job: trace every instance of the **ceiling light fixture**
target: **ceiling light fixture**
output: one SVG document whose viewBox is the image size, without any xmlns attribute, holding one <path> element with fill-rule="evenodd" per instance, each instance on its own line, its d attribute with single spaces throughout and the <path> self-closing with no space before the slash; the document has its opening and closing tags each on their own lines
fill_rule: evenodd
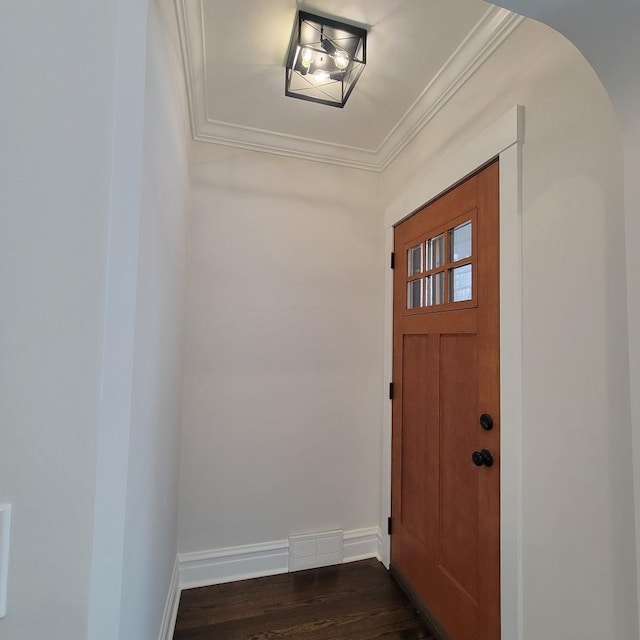
<svg viewBox="0 0 640 640">
<path fill-rule="evenodd" d="M 332 106 L 343 108 L 366 64 L 366 39 L 367 33 L 365 29 L 303 11 L 298 11 L 292 34 L 286 61 L 286 74 L 285 95 Z"/>
</svg>

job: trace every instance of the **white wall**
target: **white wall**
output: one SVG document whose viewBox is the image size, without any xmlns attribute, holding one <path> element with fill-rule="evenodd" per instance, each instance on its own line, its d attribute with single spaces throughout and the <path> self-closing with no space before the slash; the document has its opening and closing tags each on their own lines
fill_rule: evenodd
<svg viewBox="0 0 640 640">
<path fill-rule="evenodd" d="M 184 552 L 279 540 L 296 533 L 377 526 L 379 519 L 381 355 L 383 312 L 382 217 L 377 195 L 377 174 L 194 142 L 192 177 L 192 216 L 190 234 L 180 507 L 179 548 Z"/>
<path fill-rule="evenodd" d="M 636 329 L 640 324 L 640 254 L 637 249 L 640 232 L 640 183 L 637 178 L 640 173 L 640 105 L 640 39 L 637 34 L 640 24 L 640 4 L 635 0 L 611 0 L 607 3 L 591 0 L 560 4 L 554 0 L 543 0 L 533 3 L 522 0 L 503 0 L 500 4 L 545 22 L 562 33 L 578 47 L 595 69 L 607 90 L 622 124 L 625 153 L 625 201 L 627 268 L 627 292 L 630 374 L 635 482 L 636 542 L 636 558 L 640 569 L 640 332 Z"/>
<path fill-rule="evenodd" d="M 184 89 L 177 52 L 177 33 L 169 44 L 156 7 L 151 12 L 149 55 L 148 110 L 144 111 L 146 60 L 147 0 L 87 3 L 64 0 L 58 3 L 34 2 L 2 6 L 0 18 L 0 68 L 5 94 L 0 116 L 0 424 L 0 500 L 14 503 L 7 616 L 0 621 L 0 638 L 15 640 L 50 639 L 157 638 L 176 552 L 182 325 L 186 195 L 188 187 Z M 147 133 L 143 157 L 143 124 L 146 117 Z"/>
<path fill-rule="evenodd" d="M 120 640 L 157 639 L 176 557 L 177 545 L 179 456 L 182 384 L 184 294 L 186 273 L 186 220 L 189 184 L 188 165 L 188 127 L 185 90 L 174 10 L 171 2 L 150 2 L 147 37 L 147 62 L 139 258 L 131 422 L 129 443 L 120 626 Z"/>
<path fill-rule="evenodd" d="M 516 104 L 526 105 L 526 128 L 523 161 L 524 428 L 523 437 L 523 639 L 606 638 L 622 640 L 637 637 L 631 449 L 629 409 L 621 133 L 608 97 L 589 65 L 565 38 L 534 22 L 524 23 L 383 175 L 383 201 L 390 202 L 410 184 L 414 174 L 437 164 L 439 151 L 454 149 Z"/>
<path fill-rule="evenodd" d="M 0 623 L 0 638 L 7 640 L 86 638 L 91 558 L 105 275 L 105 257 L 110 191 L 116 38 L 116 7 L 113 2 L 65 0 L 55 3 L 36 1 L 2 4 L 0 11 L 0 73 L 3 97 L 0 107 L 0 452 L 0 499 L 14 504 L 7 615 Z"/>
<path fill-rule="evenodd" d="M 629 100 L 628 110 L 624 119 L 625 171 L 625 198 L 627 269 L 627 294 L 629 337 L 630 378 L 635 484 L 636 548 L 636 556 L 638 579 L 638 600 L 640 609 L 640 328 L 640 253 L 637 248 L 640 237 L 640 182 L 638 178 L 640 173 L 640 98 Z M 640 71 L 636 67 L 637 81 L 632 84 L 637 88 L 640 84 Z"/>
<path fill-rule="evenodd" d="M 106 258 L 106 284 L 102 349 L 101 389 L 98 428 L 98 446 L 95 479 L 95 498 L 88 634 L 89 640 L 111 640 L 119 635 L 125 533 L 129 440 L 132 410 L 132 389 L 136 316 L 136 306 L 142 172 L 146 61 L 146 43 L 148 0 L 117 0 L 117 17 L 116 56 L 113 83 L 114 121 L 111 144 L 110 201 Z"/>
</svg>

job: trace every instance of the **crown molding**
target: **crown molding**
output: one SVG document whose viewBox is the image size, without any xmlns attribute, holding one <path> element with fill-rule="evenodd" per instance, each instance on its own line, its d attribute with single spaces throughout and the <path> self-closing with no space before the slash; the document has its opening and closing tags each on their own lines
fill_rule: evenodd
<svg viewBox="0 0 640 640">
<path fill-rule="evenodd" d="M 317 140 L 216 121 L 208 120 L 204 122 L 198 120 L 193 126 L 195 140 L 280 155 L 367 170 L 380 171 L 378 155 L 376 151 L 324 142 Z"/>
<path fill-rule="evenodd" d="M 463 86 L 491 55 L 511 34 L 525 18 L 500 7 L 491 6 L 452 54 L 422 93 L 407 111 L 377 150 L 381 170 L 387 167 L 394 159 Z"/>
<path fill-rule="evenodd" d="M 525 18 L 502 8 L 491 6 L 461 43 L 429 84 L 376 149 L 369 149 L 336 144 L 272 131 L 267 131 L 209 119 L 207 114 L 206 65 L 202 0 L 175 0 L 185 74 L 192 134 L 194 140 L 273 154 L 378 172 L 384 170 L 509 36 Z"/>
</svg>

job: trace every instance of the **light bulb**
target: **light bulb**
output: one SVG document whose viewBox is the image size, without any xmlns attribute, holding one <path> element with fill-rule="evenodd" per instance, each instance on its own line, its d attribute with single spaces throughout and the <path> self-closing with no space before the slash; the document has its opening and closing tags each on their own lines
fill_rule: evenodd
<svg viewBox="0 0 640 640">
<path fill-rule="evenodd" d="M 313 75 L 314 81 L 320 83 L 320 82 L 324 82 L 330 79 L 330 75 L 327 70 L 321 69 L 317 69 L 314 73 Z"/>
<path fill-rule="evenodd" d="M 314 58 L 314 52 L 311 48 L 306 47 L 302 49 L 301 58 L 301 62 L 304 67 L 308 69 L 310 66 Z"/>
<path fill-rule="evenodd" d="M 337 51 L 333 56 L 336 67 L 340 70 L 345 70 L 349 63 L 349 58 L 347 54 L 343 51 Z"/>
</svg>

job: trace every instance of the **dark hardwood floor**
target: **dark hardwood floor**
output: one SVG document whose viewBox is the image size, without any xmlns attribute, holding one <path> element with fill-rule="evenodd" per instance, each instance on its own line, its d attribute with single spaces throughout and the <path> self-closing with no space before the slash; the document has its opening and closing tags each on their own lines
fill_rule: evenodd
<svg viewBox="0 0 640 640">
<path fill-rule="evenodd" d="M 434 640 L 433 636 L 422 622 L 414 608 L 382 564 L 374 559 L 347 564 L 182 591 L 177 619 L 174 640 L 422 640 Z"/>
</svg>

